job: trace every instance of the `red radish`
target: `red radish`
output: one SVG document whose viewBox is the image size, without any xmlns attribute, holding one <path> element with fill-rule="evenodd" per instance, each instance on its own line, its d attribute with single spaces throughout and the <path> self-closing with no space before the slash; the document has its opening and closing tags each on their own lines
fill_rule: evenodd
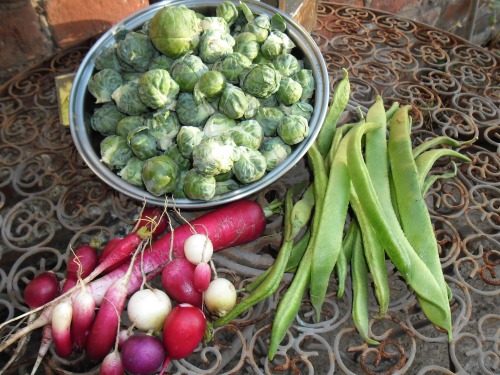
<svg viewBox="0 0 500 375">
<path fill-rule="evenodd" d="M 124 374 L 124 369 L 120 354 L 116 351 L 113 351 L 106 356 L 101 363 L 100 372 L 101 375 L 120 375 Z"/>
<path fill-rule="evenodd" d="M 143 289 L 134 293 L 129 299 L 127 307 L 127 313 L 130 320 L 138 330 L 147 331 L 153 330 L 155 332 L 160 332 L 163 326 L 164 322 L 172 307 L 170 299 L 166 293 L 158 289 Z"/>
<path fill-rule="evenodd" d="M 204 302 L 206 307 L 209 312 L 218 317 L 224 316 L 235 307 L 237 299 L 237 293 L 235 287 L 229 280 L 222 278 L 215 278 L 210 284 L 204 294 Z"/>
<path fill-rule="evenodd" d="M 186 357 L 193 352 L 203 339 L 206 327 L 206 318 L 201 310 L 188 304 L 181 304 L 174 307 L 166 320 L 162 331 L 163 342 L 169 359 L 180 359 Z"/>
<path fill-rule="evenodd" d="M 73 314 L 71 326 L 71 335 L 74 347 L 78 350 L 81 350 L 85 348 L 88 333 L 95 316 L 95 301 L 92 295 L 87 292 L 86 288 L 82 288 L 76 297 L 73 302 Z"/>
<path fill-rule="evenodd" d="M 85 244 L 80 246 L 70 255 L 66 270 L 66 280 L 62 289 L 62 293 L 63 293 L 75 286 L 78 280 L 86 278 L 96 267 L 98 262 L 98 257 L 96 249 L 88 244 Z"/>
<path fill-rule="evenodd" d="M 165 358 L 165 350 L 160 340 L 153 336 L 143 333 L 139 333 L 132 336 L 127 340 L 124 343 L 121 350 L 121 357 L 124 369 L 134 375 L 148 375 L 156 373 L 160 368 Z M 183 340 L 183 337 L 178 337 L 179 342 Z"/>
<path fill-rule="evenodd" d="M 141 215 L 136 225 L 136 228 L 140 228 L 146 226 L 148 230 L 152 232 L 152 237 L 155 238 L 165 233 L 168 227 L 168 220 L 167 216 L 164 212 L 164 209 L 159 207 L 147 207 L 142 210 Z"/>
<path fill-rule="evenodd" d="M 195 289 L 201 293 L 205 292 L 209 285 L 211 280 L 211 266 L 207 263 L 199 263 L 195 268 L 193 277 L 193 281 Z"/>
<path fill-rule="evenodd" d="M 194 273 L 196 266 L 184 258 L 176 258 L 165 266 L 162 272 L 161 279 L 162 285 L 168 295 L 178 303 L 188 303 L 195 306 L 200 307 L 202 306 L 202 294 L 194 287 Z"/>
<path fill-rule="evenodd" d="M 56 353 L 60 356 L 64 358 L 71 356 L 73 349 L 71 339 L 70 329 L 73 311 L 72 305 L 67 301 L 62 301 L 55 306 L 52 315 L 52 335 Z"/>
<path fill-rule="evenodd" d="M 115 237 L 108 242 L 101 252 L 98 262 L 100 263 L 111 253 L 113 249 L 123 238 L 119 237 Z"/>
<path fill-rule="evenodd" d="M 31 281 L 27 285 L 24 292 L 24 298 L 28 306 L 32 309 L 42 306 L 56 298 L 59 294 L 59 283 L 56 275 L 52 272 L 47 271 L 42 273 L 37 276 Z"/>
</svg>

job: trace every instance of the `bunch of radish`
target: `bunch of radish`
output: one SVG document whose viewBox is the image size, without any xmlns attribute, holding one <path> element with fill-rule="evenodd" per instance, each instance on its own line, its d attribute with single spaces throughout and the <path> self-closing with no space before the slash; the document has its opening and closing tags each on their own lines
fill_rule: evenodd
<svg viewBox="0 0 500 375">
<path fill-rule="evenodd" d="M 209 323 L 206 316 L 221 317 L 236 305 L 236 290 L 229 280 L 218 277 L 211 258 L 215 251 L 253 241 L 262 235 L 266 225 L 266 214 L 258 203 L 247 200 L 241 200 L 209 212 L 190 222 L 168 231 L 169 221 L 163 210 L 147 208 L 131 233 L 123 238 L 110 240 L 101 252 L 86 243 L 75 250 L 68 261 L 66 280 L 59 282 L 53 273 L 45 272 L 37 277 L 26 287 L 24 297 L 31 311 L 17 318 L 38 313 L 31 323 L 14 333 L 0 345 L 0 352 L 36 328 L 44 327 L 42 344 L 33 374 L 52 343 L 58 356 L 69 357 L 74 353 L 84 351 L 89 359 L 100 366 L 101 374 L 152 374 L 165 371 L 170 361 L 183 358 L 191 354 L 201 343 Z M 149 280 L 160 276 L 163 290 L 149 286 Z M 2 323 L 0 329 L 11 322 Z"/>
</svg>

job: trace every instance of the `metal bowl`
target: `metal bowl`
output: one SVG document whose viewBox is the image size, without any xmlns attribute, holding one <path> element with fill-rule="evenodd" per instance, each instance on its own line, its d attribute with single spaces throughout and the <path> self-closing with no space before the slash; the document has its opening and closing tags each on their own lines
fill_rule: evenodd
<svg viewBox="0 0 500 375">
<path fill-rule="evenodd" d="M 116 190 L 135 199 L 156 205 L 165 205 L 165 197 L 152 195 L 147 191 L 132 185 L 124 181 L 100 161 L 100 153 L 99 144 L 103 137 L 90 128 L 90 118 L 94 108 L 94 99 L 87 90 L 88 81 L 95 71 L 94 60 L 100 53 L 102 49 L 116 42 L 114 36 L 118 31 L 124 28 L 131 30 L 139 28 L 163 7 L 167 5 L 178 5 L 182 4 L 204 15 L 214 15 L 216 6 L 222 1 L 186 0 L 173 0 L 156 3 L 139 11 L 119 22 L 101 36 L 89 51 L 77 71 L 70 96 L 69 108 L 71 133 L 78 151 L 91 170 L 103 181 Z M 280 13 L 287 23 L 287 33 L 296 45 L 293 53 L 304 61 L 305 67 L 312 70 L 316 85 L 313 106 L 314 110 L 309 124 L 310 128 L 309 135 L 299 144 L 295 146 L 291 154 L 286 160 L 259 180 L 243 186 L 237 190 L 216 196 L 212 201 L 201 201 L 182 198 L 175 199 L 175 206 L 179 208 L 196 209 L 209 208 L 251 196 L 274 182 L 291 169 L 305 154 L 316 138 L 319 132 L 327 111 L 329 96 L 329 80 L 326 65 L 320 50 L 306 30 L 288 15 L 273 7 L 263 3 L 254 1 L 245 1 L 254 14 L 265 14 L 271 16 L 276 13 Z M 167 200 L 167 205 L 173 205 L 173 200 Z"/>
</svg>

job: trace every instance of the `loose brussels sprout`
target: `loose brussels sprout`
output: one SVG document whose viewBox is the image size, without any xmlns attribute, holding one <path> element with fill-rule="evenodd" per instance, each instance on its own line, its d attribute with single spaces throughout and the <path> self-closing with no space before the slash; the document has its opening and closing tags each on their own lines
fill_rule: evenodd
<svg viewBox="0 0 500 375">
<path fill-rule="evenodd" d="M 254 64 L 265 65 L 267 64 L 272 65 L 272 61 L 265 58 L 259 50 L 259 52 L 257 56 L 253 59 L 252 63 Z"/>
<path fill-rule="evenodd" d="M 152 43 L 160 52 L 169 57 L 174 58 L 180 57 L 189 51 L 196 50 L 199 43 L 201 31 L 200 20 L 194 11 L 183 5 L 177 6 L 166 6 L 161 9 L 153 16 L 150 27 L 150 35 Z"/>
<path fill-rule="evenodd" d="M 282 120 L 278 125 L 277 129 L 277 133 L 286 144 L 291 145 L 298 144 L 307 136 L 309 132 L 309 128 L 307 119 L 301 116 L 294 115 L 290 116 L 285 116 Z"/>
<path fill-rule="evenodd" d="M 190 168 L 190 164 L 191 164 L 190 160 L 184 157 L 181 153 L 179 149 L 177 144 L 173 144 L 166 150 L 165 154 L 169 156 L 178 166 L 181 171 L 186 171 Z"/>
<path fill-rule="evenodd" d="M 208 118 L 216 111 L 205 101 L 203 101 L 199 104 L 196 104 L 193 94 L 187 93 L 180 93 L 177 102 L 175 111 L 176 111 L 179 120 L 182 125 L 187 126 L 203 127 Z"/>
<path fill-rule="evenodd" d="M 175 188 L 177 183 L 179 172 L 178 166 L 176 164 L 168 155 L 159 155 L 151 158 L 145 161 L 142 171 L 142 179 L 147 190 L 152 194 L 156 196 L 160 196 L 164 194 L 172 192 Z"/>
<path fill-rule="evenodd" d="M 280 164 L 291 154 L 292 150 L 291 146 L 287 145 L 281 138 L 277 137 L 272 137 L 264 140 L 259 150 L 266 160 L 266 166 L 267 172 L 275 168 Z"/>
<path fill-rule="evenodd" d="M 234 142 L 239 146 L 244 146 L 250 149 L 258 149 L 262 143 L 263 137 L 263 132 L 262 128 L 258 122 L 254 120 L 246 120 L 242 121 L 233 128 L 230 135 Z"/>
<path fill-rule="evenodd" d="M 240 156 L 238 160 L 234 163 L 233 169 L 232 169 L 237 179 L 242 183 L 247 184 L 258 180 L 263 177 L 266 171 L 267 166 L 265 157 L 257 150 L 249 149 L 245 147 L 239 147 L 240 152 Z"/>
<path fill-rule="evenodd" d="M 276 94 L 273 94 L 266 98 L 258 98 L 259 102 L 261 107 L 275 107 L 279 106 L 279 102 Z"/>
<path fill-rule="evenodd" d="M 142 75 L 142 73 L 136 72 L 123 72 L 122 74 L 122 78 L 123 84 L 133 81 L 138 83 L 139 80 Z"/>
<path fill-rule="evenodd" d="M 147 125 L 133 130 L 129 133 L 127 137 L 127 141 L 134 154 L 141 160 L 145 160 L 157 155 L 159 154 L 156 148 L 156 141 L 151 135 L 149 131 Z"/>
<path fill-rule="evenodd" d="M 276 95 L 279 102 L 285 105 L 291 105 L 299 101 L 301 97 L 302 93 L 302 87 L 299 83 L 288 77 L 282 77 L 279 88 Z"/>
<path fill-rule="evenodd" d="M 112 95 L 112 99 L 114 100 L 118 109 L 122 112 L 129 115 L 140 115 L 146 112 L 148 108 L 142 101 L 139 97 L 138 87 L 138 83 L 135 81 L 131 81 L 122 85 L 115 90 Z"/>
<path fill-rule="evenodd" d="M 233 53 L 233 46 L 235 45 L 235 41 L 233 37 L 228 33 L 212 30 L 207 31 L 203 32 L 200 42 L 199 49 L 199 56 L 205 63 L 209 64 L 213 64 L 219 59 L 232 53 Z"/>
<path fill-rule="evenodd" d="M 131 157 L 128 161 L 126 165 L 117 173 L 122 179 L 132 185 L 139 187 L 143 187 L 142 174 L 142 169 L 145 161 L 140 159 L 136 157 Z"/>
<path fill-rule="evenodd" d="M 302 86 L 302 93 L 300 101 L 305 101 L 309 100 L 313 96 L 315 88 L 315 82 L 312 70 L 308 69 L 302 69 L 294 75 L 293 78 L 296 81 Z"/>
<path fill-rule="evenodd" d="M 233 85 L 228 84 L 223 91 L 219 101 L 219 105 L 218 108 L 220 112 L 233 119 L 238 119 L 244 116 L 248 106 L 248 100 L 246 95 L 244 91 L 238 87 Z"/>
<path fill-rule="evenodd" d="M 127 33 L 124 39 L 118 42 L 117 46 L 117 56 L 123 70 L 131 72 L 135 71 L 140 72 L 144 72 L 148 70 L 151 61 L 157 54 L 157 52 L 153 46 L 148 36 L 143 34 L 131 31 Z"/>
<path fill-rule="evenodd" d="M 271 32 L 261 46 L 261 52 L 264 57 L 269 60 L 274 60 L 278 56 L 282 54 L 290 53 L 295 45 L 291 40 L 285 33 L 276 30 Z"/>
<path fill-rule="evenodd" d="M 156 140 L 156 147 L 162 150 L 166 150 L 173 144 L 180 129 L 180 125 L 176 113 L 165 109 L 161 109 L 145 118 L 145 125 L 148 127 L 150 135 Z"/>
<path fill-rule="evenodd" d="M 216 16 L 219 17 L 223 18 L 226 22 L 228 26 L 231 26 L 235 21 L 238 17 L 238 10 L 235 4 L 234 4 L 230 1 L 225 1 L 217 5 L 216 10 Z"/>
<path fill-rule="evenodd" d="M 110 135 L 103 139 L 100 144 L 101 161 L 105 164 L 111 169 L 120 169 L 124 167 L 127 163 L 129 159 L 133 156 L 133 152 L 128 146 L 126 138 L 122 136 L 114 135 Z"/>
<path fill-rule="evenodd" d="M 144 125 L 144 117 L 142 116 L 127 116 L 120 120 L 116 126 L 116 130 L 115 131 L 117 135 L 120 135 L 126 137 L 132 131 Z"/>
<path fill-rule="evenodd" d="M 238 52 L 247 57 L 251 61 L 255 59 L 258 55 L 260 50 L 260 45 L 257 41 L 257 39 L 255 35 L 249 32 L 245 32 L 238 34 L 235 38 L 235 45 L 233 48 L 234 52 Z"/>
<path fill-rule="evenodd" d="M 273 65 L 278 72 L 284 77 L 290 77 L 299 72 L 302 68 L 302 63 L 293 55 L 289 53 L 285 53 L 278 56 L 273 60 Z"/>
<path fill-rule="evenodd" d="M 223 136 L 229 134 L 232 129 L 236 126 L 236 120 L 232 119 L 228 117 L 222 113 L 216 112 L 208 119 L 204 126 L 203 131 L 206 137 Z"/>
<path fill-rule="evenodd" d="M 104 48 L 95 59 L 94 62 L 95 67 L 97 70 L 110 69 L 117 71 L 121 71 L 121 67 L 116 53 L 118 45 L 114 44 Z"/>
<path fill-rule="evenodd" d="M 271 24 L 270 29 L 273 30 L 277 30 L 283 32 L 285 32 L 286 28 L 286 22 L 283 18 L 279 13 L 276 13 L 271 17 L 270 22 Z"/>
<path fill-rule="evenodd" d="M 195 169 L 191 169 L 186 173 L 184 181 L 184 192 L 187 197 L 191 199 L 202 200 L 206 201 L 210 200 L 214 197 L 215 193 L 216 185 L 216 181 L 214 177 L 210 175 L 205 175 L 200 173 Z"/>
<path fill-rule="evenodd" d="M 152 59 L 150 66 L 149 67 L 150 70 L 155 69 L 163 69 L 169 71 L 170 71 L 171 68 L 175 60 L 167 56 L 163 55 L 160 55 Z"/>
<path fill-rule="evenodd" d="M 103 135 L 111 135 L 115 134 L 118 122 L 124 118 L 126 115 L 119 111 L 114 103 L 105 103 L 104 105 L 95 109 L 92 116 L 90 120 L 91 128 L 96 131 L 97 131 Z"/>
<path fill-rule="evenodd" d="M 184 192 L 184 187 L 185 177 L 188 171 L 189 170 L 180 170 L 175 188 L 174 189 L 171 193 L 172 197 L 177 198 L 187 198 Z"/>
<path fill-rule="evenodd" d="M 138 83 L 138 95 L 140 99 L 144 104 L 153 109 L 156 109 L 170 105 L 174 102 L 179 91 L 179 85 L 171 77 L 167 70 L 159 69 L 152 69 L 154 70 L 149 70 L 142 75 Z"/>
<path fill-rule="evenodd" d="M 220 71 L 211 70 L 204 73 L 199 79 L 195 86 L 194 91 L 194 98 L 197 103 L 204 99 L 210 101 L 219 96 L 227 85 L 227 81 L 225 77 Z"/>
<path fill-rule="evenodd" d="M 281 79 L 281 75 L 276 71 L 272 65 L 265 65 L 253 64 L 244 70 L 240 75 L 240 87 L 248 93 L 260 98 L 266 98 L 278 91 Z"/>
<path fill-rule="evenodd" d="M 172 66 L 170 71 L 173 78 L 178 84 L 183 91 L 188 92 L 192 92 L 196 83 L 202 75 L 208 71 L 209 69 L 203 62 L 200 57 L 191 54 L 187 54 L 177 59 Z"/>
<path fill-rule="evenodd" d="M 213 64 L 212 69 L 221 72 L 225 77 L 229 83 L 236 84 L 239 80 L 239 76 L 244 69 L 249 67 L 252 65 L 252 61 L 249 58 L 242 54 L 237 52 L 234 52 L 230 54 L 217 61 Z"/>
<path fill-rule="evenodd" d="M 299 115 L 304 117 L 309 121 L 310 121 L 312 114 L 313 110 L 313 106 L 310 104 L 306 102 L 297 102 L 290 106 L 286 106 L 282 105 L 279 108 L 287 115 Z"/>
<path fill-rule="evenodd" d="M 200 173 L 213 176 L 224 173 L 229 172 L 233 166 L 234 162 L 238 159 L 240 154 L 237 146 L 231 139 L 220 137 L 203 138 L 199 144 L 195 146 L 192 154 L 193 164 L 194 168 Z"/>
<path fill-rule="evenodd" d="M 252 20 L 243 27 L 242 32 L 249 32 L 253 33 L 256 37 L 258 43 L 260 44 L 265 41 L 269 34 L 270 24 L 270 20 L 269 16 L 265 15 L 259 15 Z"/>
<path fill-rule="evenodd" d="M 179 150 L 184 157 L 190 159 L 192 156 L 193 150 L 201 141 L 204 137 L 204 133 L 201 129 L 197 127 L 187 126 L 183 126 L 178 133 L 176 139 Z"/>
<path fill-rule="evenodd" d="M 283 111 L 276 107 L 260 107 L 257 114 L 254 118 L 261 126 L 265 137 L 269 137 L 276 136 L 278 124 L 280 123 L 285 116 Z"/>
<path fill-rule="evenodd" d="M 229 33 L 230 31 L 229 27 L 225 19 L 221 17 L 204 17 L 201 21 L 201 27 L 203 31 L 216 31 L 224 33 Z"/>
<path fill-rule="evenodd" d="M 250 119 L 254 117 L 257 113 L 261 105 L 260 101 L 258 99 L 251 95 L 246 95 L 248 104 L 244 116 L 245 119 Z"/>
<path fill-rule="evenodd" d="M 217 181 L 216 184 L 215 191 L 215 195 L 219 195 L 234 191 L 240 188 L 240 184 L 234 180 L 232 179 L 227 179 L 229 180 L 221 181 Z"/>
<path fill-rule="evenodd" d="M 223 182 L 233 178 L 234 176 L 234 174 L 231 169 L 230 171 L 225 173 L 219 174 L 215 176 L 214 177 L 217 182 Z"/>
<path fill-rule="evenodd" d="M 112 101 L 111 95 L 122 83 L 122 78 L 120 74 L 116 70 L 110 69 L 103 69 L 94 74 L 89 80 L 88 84 L 88 88 L 89 92 L 93 95 L 96 100 L 96 104 L 99 104 Z"/>
</svg>

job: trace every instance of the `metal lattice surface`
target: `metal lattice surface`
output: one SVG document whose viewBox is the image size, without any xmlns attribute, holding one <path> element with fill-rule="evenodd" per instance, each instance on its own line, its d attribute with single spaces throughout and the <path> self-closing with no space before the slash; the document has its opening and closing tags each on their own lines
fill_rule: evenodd
<svg viewBox="0 0 500 375">
<path fill-rule="evenodd" d="M 452 291 L 453 341 L 448 343 L 446 334 L 438 330 L 425 319 L 414 296 L 390 264 L 391 302 L 387 316 L 371 319 L 371 334 L 382 343 L 376 347 L 365 345 L 355 329 L 351 317 L 351 294 L 348 289 L 342 300 L 335 296 L 336 282 L 333 277 L 321 323 L 313 323 L 313 310 L 305 296 L 299 313 L 272 363 L 265 358 L 276 305 L 292 276 L 287 274 L 278 293 L 260 304 L 231 324 L 216 331 L 214 341 L 198 350 L 185 360 L 175 361 L 169 369 L 172 373 L 249 373 L 444 374 L 500 374 L 500 280 L 500 71 L 497 56 L 448 33 L 401 17 L 372 10 L 324 2 L 319 5 L 317 25 L 312 34 L 326 60 L 333 89 L 344 67 L 349 71 L 352 89 L 350 107 L 369 107 L 379 92 L 388 106 L 394 101 L 412 105 L 414 143 L 445 134 L 461 140 L 478 137 L 478 141 L 459 150 L 473 161 L 467 165 L 459 163 L 456 177 L 435 182 L 426 195 L 440 249 L 442 266 Z M 69 129 L 60 125 L 54 80 L 57 75 L 75 71 L 90 46 L 84 45 L 63 51 L 41 65 L 19 74 L 0 89 L 0 321 L 5 321 L 27 310 L 22 295 L 26 282 L 41 271 L 51 270 L 63 276 L 66 258 L 71 248 L 96 236 L 105 240 L 128 232 L 142 204 L 119 194 L 97 179 L 82 161 L 73 145 Z M 214 258 L 219 271 L 242 286 L 269 266 L 280 243 L 281 217 L 277 216 L 269 221 L 265 236 L 250 245 L 222 251 Z M 69 360 L 58 358 L 52 349 L 44 360 L 40 373 L 98 374 L 98 366 L 88 362 L 82 354 Z M 281 180 L 255 198 L 262 202 L 275 196 L 283 197 L 285 190 L 308 174 L 306 163 L 302 162 Z M 8 372 L 23 374 L 29 371 L 35 360 L 40 334 L 35 332 L 19 358 Z M 430 173 L 452 170 L 451 160 L 442 160 Z M 11 352 L 0 354 L 0 364 L 10 359 Z M 377 311 L 375 299 L 370 295 L 373 317 Z M 199 212 L 182 212 L 188 220 Z"/>
</svg>

